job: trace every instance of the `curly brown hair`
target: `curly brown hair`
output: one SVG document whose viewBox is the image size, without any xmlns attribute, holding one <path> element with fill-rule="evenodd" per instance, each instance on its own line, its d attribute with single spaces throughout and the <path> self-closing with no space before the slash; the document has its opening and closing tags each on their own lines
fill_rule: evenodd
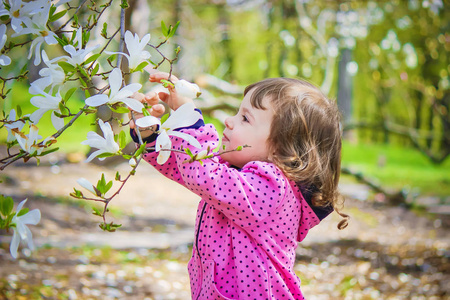
<svg viewBox="0 0 450 300">
<path fill-rule="evenodd" d="M 348 224 L 349 216 L 340 212 L 344 199 L 339 195 L 338 184 L 340 176 L 342 137 L 340 122 L 340 113 L 335 102 L 329 99 L 314 85 L 303 80 L 288 78 L 269 78 L 250 85 L 246 87 L 244 95 L 251 91 L 250 101 L 253 107 L 260 109 L 268 109 L 262 105 L 264 99 L 268 99 L 274 111 L 268 142 L 270 155 L 269 159 L 280 168 L 288 178 L 304 188 L 309 188 L 314 192 L 312 202 L 314 206 L 326 207 L 331 205 L 336 212 L 343 218 L 338 225 L 339 230 L 345 228 Z"/>
</svg>

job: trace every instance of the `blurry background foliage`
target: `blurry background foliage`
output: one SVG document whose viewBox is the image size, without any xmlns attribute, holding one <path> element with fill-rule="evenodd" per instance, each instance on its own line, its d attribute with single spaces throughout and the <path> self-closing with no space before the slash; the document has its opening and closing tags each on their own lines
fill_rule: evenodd
<svg viewBox="0 0 450 300">
<path fill-rule="evenodd" d="M 450 196 L 450 123 L 449 106 L 450 102 L 449 57 L 450 42 L 449 23 L 450 18 L 449 1 L 431 0 L 352 1 L 234 0 L 175 0 L 159 1 L 129 0 L 127 29 L 142 36 L 149 31 L 152 35 L 152 43 L 161 36 L 161 19 L 167 24 L 181 23 L 176 34 L 169 44 L 164 46 L 163 52 L 168 53 L 180 45 L 182 50 L 174 71 L 179 77 L 199 83 L 204 92 L 198 103 L 203 109 L 207 120 L 219 125 L 227 114 L 233 114 L 244 86 L 267 77 L 300 77 L 319 85 L 332 98 L 336 99 L 343 113 L 343 127 L 345 134 L 343 165 L 355 169 L 397 188 L 408 186 L 419 187 L 421 193 L 431 193 L 443 196 Z M 1 108 L 9 110 L 19 103 L 24 103 L 23 113 L 30 113 L 35 109 L 27 103 L 30 97 L 27 93 L 27 81 L 14 86 L 7 99 L 0 100 Z M 90 119 L 67 132 L 58 145 L 67 151 L 83 150 L 79 144 L 89 129 Z M 144 73 L 128 80 L 145 82 L 148 74 Z M 29 76 L 32 82 L 38 72 L 32 70 Z M 42 125 L 48 127 L 51 135 L 51 123 Z M 6 137 L 3 131 L 0 138 L 4 141 Z M 87 128 L 77 129 L 83 123 Z M 164 64 L 159 70 L 168 69 Z M 151 89 L 147 83 L 143 89 Z M 41 128 L 43 136 L 47 131 Z M 79 106 L 83 104 L 81 96 Z"/>
</svg>

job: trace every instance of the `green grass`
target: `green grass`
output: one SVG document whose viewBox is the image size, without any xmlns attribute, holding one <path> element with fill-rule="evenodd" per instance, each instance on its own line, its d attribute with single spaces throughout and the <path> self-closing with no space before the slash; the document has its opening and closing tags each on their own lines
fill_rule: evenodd
<svg viewBox="0 0 450 300">
<path fill-rule="evenodd" d="M 90 149 L 88 147 L 80 144 L 86 137 L 88 131 L 95 130 L 95 126 L 90 125 L 95 121 L 95 115 L 87 115 L 89 116 L 83 115 L 75 121 L 74 126 L 69 127 L 58 139 L 58 143 L 54 145 L 65 152 L 86 152 Z M 12 86 L 12 89 L 5 100 L 0 99 L 0 110 L 4 110 L 8 112 L 20 104 L 23 114 L 30 114 L 38 109 L 30 103 L 30 99 L 34 96 L 28 93 L 28 86 L 24 83 L 17 83 Z M 54 134 L 56 130 L 51 123 L 50 112 L 47 112 L 42 118 L 37 125 L 39 129 L 39 134 L 44 138 Z M 73 113 L 78 112 L 78 109 L 84 106 L 84 102 L 80 98 L 76 98 L 76 92 L 67 104 Z M 6 129 L 2 129 L 0 132 L 0 143 L 5 143 L 7 135 Z M 66 124 L 70 119 L 66 119 Z"/>
<path fill-rule="evenodd" d="M 361 172 L 369 178 L 373 178 L 383 185 L 389 187 L 397 189 L 405 188 L 412 189 L 416 189 L 422 195 L 433 195 L 443 197 L 450 196 L 450 158 L 440 165 L 436 165 L 430 162 L 425 155 L 414 149 L 404 148 L 393 146 L 369 144 L 356 144 L 344 142 L 343 146 L 342 161 L 342 166 Z"/>
</svg>

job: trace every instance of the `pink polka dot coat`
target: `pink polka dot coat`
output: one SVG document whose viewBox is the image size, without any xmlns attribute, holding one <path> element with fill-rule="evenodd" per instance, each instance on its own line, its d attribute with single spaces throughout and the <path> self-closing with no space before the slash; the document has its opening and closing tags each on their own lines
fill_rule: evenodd
<svg viewBox="0 0 450 300">
<path fill-rule="evenodd" d="M 300 280 L 293 270 L 296 254 L 297 242 L 303 240 L 309 229 L 319 223 L 319 219 L 304 198 L 296 184 L 288 180 L 274 164 L 258 161 L 249 162 L 241 169 L 235 169 L 217 157 L 200 162 L 184 163 L 189 157 L 184 154 L 172 152 L 168 161 L 163 166 L 156 163 L 157 152 L 145 154 L 144 159 L 150 163 L 165 176 L 181 184 L 201 197 L 197 213 L 195 239 L 192 256 L 188 265 L 191 287 L 192 299 L 276 299 L 304 299 L 300 289 Z M 218 146 L 219 140 L 217 132 L 213 126 L 208 125 L 180 130 L 193 136 L 201 143 L 203 149 L 214 149 Z M 189 147 L 193 153 L 199 150 L 191 146 L 184 140 L 171 136 L 172 148 Z"/>
</svg>

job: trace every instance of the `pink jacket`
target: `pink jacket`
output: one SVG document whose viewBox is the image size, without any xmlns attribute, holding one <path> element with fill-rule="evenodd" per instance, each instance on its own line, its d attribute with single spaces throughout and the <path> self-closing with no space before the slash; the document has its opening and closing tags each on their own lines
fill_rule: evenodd
<svg viewBox="0 0 450 300">
<path fill-rule="evenodd" d="M 217 158 L 205 160 L 202 166 L 199 162 L 185 163 L 189 157 L 184 154 L 172 152 L 168 161 L 163 166 L 156 163 L 157 152 L 145 154 L 144 159 L 150 163 L 165 176 L 181 184 L 202 198 L 198 206 L 194 247 L 188 267 L 191 285 L 192 299 L 304 299 L 300 290 L 300 280 L 293 270 L 296 254 L 297 242 L 303 240 L 309 229 L 319 223 L 319 219 L 305 199 L 295 183 L 288 180 L 276 166 L 270 163 L 257 161 L 250 162 L 241 169 L 234 168 Z M 208 124 L 195 129 L 182 129 L 181 131 L 196 137 L 204 149 L 214 149 L 218 146 L 219 138 L 215 128 Z M 188 147 L 195 153 L 195 149 L 184 140 L 171 136 L 172 148 Z"/>
</svg>

